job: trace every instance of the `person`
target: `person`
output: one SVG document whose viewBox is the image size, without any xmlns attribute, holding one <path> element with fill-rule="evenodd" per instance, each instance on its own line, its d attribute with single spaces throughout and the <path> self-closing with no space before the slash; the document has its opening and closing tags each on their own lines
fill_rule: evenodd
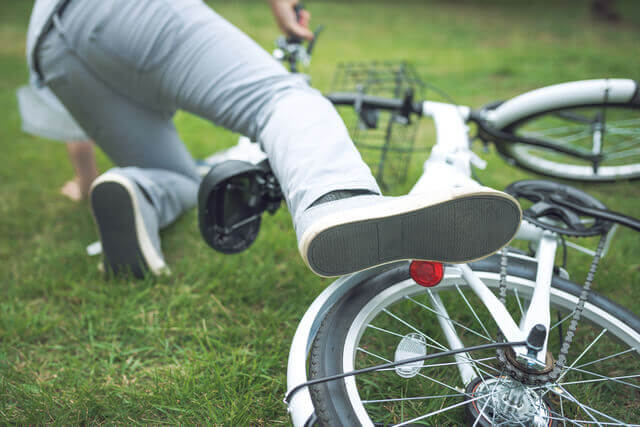
<svg viewBox="0 0 640 427">
<path fill-rule="evenodd" d="M 262 48 L 200 0 L 37 0 L 32 12 L 27 39 L 27 57 L 34 84 L 50 88 L 86 132 L 117 166 L 95 179 L 90 192 L 90 203 L 102 244 L 104 265 L 107 271 L 162 274 L 169 271 L 162 253 L 159 231 L 195 204 L 200 179 L 194 162 L 177 133 L 171 118 L 178 109 L 193 113 L 260 143 L 280 184 L 292 218 L 302 260 L 317 274 L 327 277 L 351 273 L 397 260 L 410 259 L 463 262 L 487 256 L 508 243 L 520 225 L 521 211 L 515 199 L 501 192 L 483 187 L 434 189 L 430 194 L 384 197 L 349 136 L 344 124 L 330 102 L 298 76 L 288 72 Z M 284 31 L 310 40 L 307 14 L 298 22 L 293 8 L 298 0 L 269 0 L 277 22 Z"/>
<path fill-rule="evenodd" d="M 66 143 L 67 151 L 75 173 L 74 177 L 62 186 L 60 193 L 74 201 L 87 200 L 91 183 L 98 175 L 98 170 L 96 164 L 93 144 L 53 93 L 46 87 L 37 88 L 31 85 L 19 87 L 16 93 L 19 108 L 22 120 L 22 128 L 26 133 L 45 138 Z"/>
</svg>

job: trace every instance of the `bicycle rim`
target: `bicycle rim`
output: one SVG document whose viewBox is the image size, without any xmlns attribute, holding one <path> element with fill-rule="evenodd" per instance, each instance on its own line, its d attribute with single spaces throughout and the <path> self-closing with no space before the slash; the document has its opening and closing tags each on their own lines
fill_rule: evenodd
<svg viewBox="0 0 640 427">
<path fill-rule="evenodd" d="M 637 349 L 640 342 L 640 331 L 629 325 L 629 313 L 614 305 L 600 304 L 601 297 L 590 299 L 569 352 L 567 367 L 557 383 L 542 385 L 525 385 L 513 379 L 505 365 L 497 359 L 495 350 L 469 355 L 465 358 L 435 360 L 422 366 L 408 366 L 403 375 L 395 369 L 345 379 L 326 388 L 317 387 L 311 392 L 325 422 L 332 424 L 336 415 L 342 423 L 377 424 L 427 423 L 431 425 L 460 425 L 464 418 L 472 425 L 576 425 L 590 424 L 627 425 L 640 418 L 640 410 L 635 403 L 640 391 L 640 372 Z M 446 277 L 436 288 L 428 290 L 417 285 L 410 279 L 394 280 L 356 309 L 351 307 L 352 316 L 340 314 L 340 304 L 328 318 L 334 342 L 337 334 L 341 343 L 332 363 L 318 359 L 324 355 L 321 343 L 313 343 L 312 364 L 324 363 L 327 369 L 345 372 L 394 360 L 401 342 L 411 336 L 424 344 L 427 354 L 448 348 L 433 307 L 432 295 L 438 296 L 446 308 L 457 332 L 465 346 L 494 341 L 496 328 L 463 280 L 457 277 Z M 556 355 L 561 341 L 558 329 L 566 330 L 580 290 L 573 284 L 567 288 L 554 287 L 552 294 L 552 319 L 559 313 L 559 320 L 552 323 L 549 348 Z M 536 283 L 529 278 L 509 275 L 507 304 L 511 311 L 517 313 L 521 307 L 526 310 L 526 301 Z M 459 372 L 459 364 L 471 366 L 477 378 L 469 384 L 462 383 Z M 496 288 L 500 276 L 494 272 L 484 272 L 479 274 L 488 286 Z M 517 411 L 500 403 L 508 396 L 516 394 L 515 402 L 527 407 Z M 333 410 L 326 410 L 328 405 L 322 399 L 333 399 Z M 341 334 L 339 324 L 348 320 L 350 324 Z M 335 401 L 342 398 L 349 402 L 345 405 Z M 316 341 L 323 339 L 321 330 Z"/>
<path fill-rule="evenodd" d="M 596 163 L 550 149 L 519 143 L 500 143 L 500 150 L 522 167 L 546 175 L 560 178 L 584 181 L 609 181 L 621 179 L 640 179 L 640 108 L 631 104 L 617 105 L 598 104 L 566 107 L 561 109 L 546 111 L 520 120 L 504 129 L 516 137 L 520 136 L 535 138 L 560 147 L 572 149 L 585 154 L 602 153 L 602 159 Z"/>
</svg>

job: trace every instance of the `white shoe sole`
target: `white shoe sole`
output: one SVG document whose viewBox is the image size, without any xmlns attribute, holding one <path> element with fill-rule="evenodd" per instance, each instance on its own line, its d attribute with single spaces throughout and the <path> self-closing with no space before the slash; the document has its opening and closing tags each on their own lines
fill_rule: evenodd
<svg viewBox="0 0 640 427">
<path fill-rule="evenodd" d="M 170 273 L 168 268 L 162 256 L 155 248 L 149 236 L 140 211 L 134 185 L 131 181 L 120 175 L 112 173 L 105 173 L 96 179 L 91 186 L 90 199 L 93 215 L 98 228 L 103 249 L 103 261 L 108 270 L 118 273 L 123 272 L 131 272 L 137 277 L 143 277 L 146 269 L 155 275 L 164 275 Z"/>
<path fill-rule="evenodd" d="M 453 263 L 464 263 L 487 257 L 509 243 L 519 228 L 521 217 L 521 210 L 516 200 L 507 194 L 487 188 L 475 187 L 470 189 L 450 189 L 436 195 L 412 195 L 386 201 L 377 204 L 335 213 L 322 218 L 308 228 L 300 239 L 299 250 L 306 264 L 318 275 L 328 277 L 348 274 L 391 262 L 414 259 Z"/>
</svg>

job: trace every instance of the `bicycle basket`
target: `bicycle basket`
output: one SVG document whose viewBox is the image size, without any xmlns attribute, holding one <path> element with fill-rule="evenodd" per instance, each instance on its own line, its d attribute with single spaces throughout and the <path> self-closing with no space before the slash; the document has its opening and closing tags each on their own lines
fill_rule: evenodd
<svg viewBox="0 0 640 427">
<path fill-rule="evenodd" d="M 418 147 L 416 143 L 418 120 L 410 120 L 397 113 L 363 109 L 356 106 L 355 111 L 351 109 L 341 109 L 342 116 L 356 145 L 359 149 L 365 161 L 371 168 L 378 182 L 384 190 L 392 189 L 397 185 L 405 182 L 414 151 L 426 151 L 426 147 Z M 331 87 L 331 92 L 353 92 L 390 98 L 402 98 L 412 93 L 415 99 L 424 99 L 424 84 L 411 65 L 405 62 L 373 62 L 365 63 L 353 62 L 338 64 L 333 76 Z"/>
</svg>

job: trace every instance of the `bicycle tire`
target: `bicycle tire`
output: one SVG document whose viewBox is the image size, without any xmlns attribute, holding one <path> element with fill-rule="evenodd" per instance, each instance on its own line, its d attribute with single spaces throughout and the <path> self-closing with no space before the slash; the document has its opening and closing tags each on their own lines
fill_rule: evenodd
<svg viewBox="0 0 640 427">
<path fill-rule="evenodd" d="M 345 342 L 355 319 L 363 315 L 361 311 L 383 295 L 412 281 L 409 277 L 409 263 L 383 273 L 356 286 L 346 295 L 334 304 L 324 318 L 310 350 L 310 380 L 344 372 Z M 346 383 L 351 380 L 345 379 L 314 385 L 309 389 L 317 416 L 317 422 L 321 425 L 362 425 L 368 423 L 369 419 L 363 419 L 362 412 L 363 408 L 354 408 L 352 391 Z M 627 333 L 631 331 L 632 345 L 637 346 L 640 342 L 640 318 L 593 291 L 589 296 L 585 311 L 592 310 L 586 317 L 590 322 L 594 321 L 593 316 L 599 310 L 609 315 L 603 317 L 625 326 Z M 535 263 L 525 259 L 511 258 L 508 269 L 508 283 L 515 288 L 535 285 Z M 575 283 L 554 276 L 553 281 L 554 294 L 577 300 L 582 288 Z M 499 273 L 500 258 L 496 255 L 471 265 L 475 271 L 484 273 L 495 280 Z M 453 421 L 438 419 L 432 425 L 460 425 L 462 420 L 458 419 Z M 419 292 L 420 287 L 414 283 L 406 286 L 414 287 Z M 483 421 L 476 425 L 489 425 Z M 359 379 L 352 379 L 354 385 Z M 633 357 L 639 356 L 632 351 Z M 442 284 L 432 289 L 437 290 Z M 558 300 L 557 304 L 566 303 Z M 382 424 L 389 425 L 384 420 Z"/>
<path fill-rule="evenodd" d="M 488 109 L 489 121 L 497 130 L 508 135 L 508 140 L 494 140 L 500 154 L 519 167 L 542 175 L 569 180 L 592 182 L 607 182 L 619 180 L 634 180 L 640 178 L 640 142 L 636 141 L 640 135 L 640 97 L 637 83 L 631 80 L 617 79 L 565 83 L 532 91 Z M 595 124 L 605 129 L 599 131 L 602 136 L 602 158 L 595 167 L 591 161 L 550 149 L 512 141 L 528 136 L 541 140 L 553 146 L 571 148 L 589 155 L 595 148 Z M 603 123 L 596 119 L 601 115 Z"/>
</svg>

